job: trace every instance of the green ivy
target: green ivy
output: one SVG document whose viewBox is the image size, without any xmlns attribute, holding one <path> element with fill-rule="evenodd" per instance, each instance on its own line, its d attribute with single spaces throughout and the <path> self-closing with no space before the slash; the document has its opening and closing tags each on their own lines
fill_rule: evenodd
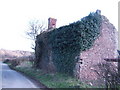
<svg viewBox="0 0 120 90">
<path fill-rule="evenodd" d="M 53 62 L 56 67 L 58 72 L 68 73 L 69 74 L 73 75 L 73 71 L 76 63 L 78 61 L 74 58 L 82 51 L 84 51 L 92 47 L 92 46 L 94 42 L 98 37 L 100 33 L 101 19 L 101 15 L 99 13 L 95 12 L 96 13 L 91 13 L 87 16 L 78 21 L 65 26 L 63 26 L 54 30 L 50 32 L 49 33 L 48 39 L 50 47 L 52 47 L 53 57 Z"/>
</svg>

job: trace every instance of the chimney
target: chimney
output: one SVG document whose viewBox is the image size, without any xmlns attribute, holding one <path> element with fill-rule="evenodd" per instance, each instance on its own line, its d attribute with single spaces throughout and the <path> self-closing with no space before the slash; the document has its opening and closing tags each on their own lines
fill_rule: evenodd
<svg viewBox="0 0 120 90">
<path fill-rule="evenodd" d="M 49 18 L 48 21 L 48 30 L 50 30 L 56 28 L 56 23 L 57 19 L 51 18 Z"/>
</svg>

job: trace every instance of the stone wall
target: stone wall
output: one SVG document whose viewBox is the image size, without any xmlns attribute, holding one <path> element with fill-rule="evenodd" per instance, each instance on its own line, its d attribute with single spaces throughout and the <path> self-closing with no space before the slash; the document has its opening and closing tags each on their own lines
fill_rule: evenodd
<svg viewBox="0 0 120 90">
<path fill-rule="evenodd" d="M 93 47 L 88 50 L 81 52 L 80 56 L 78 57 L 83 60 L 81 61 L 79 59 L 79 63 L 76 63 L 76 67 L 74 71 L 75 72 L 75 76 L 82 81 L 92 85 L 97 85 L 104 82 L 104 80 L 96 73 L 100 71 L 98 65 L 102 63 L 106 63 L 106 61 L 104 61 L 104 58 L 116 58 L 118 56 L 117 51 L 118 47 L 117 46 L 118 42 L 117 41 L 117 32 L 115 28 L 109 21 L 105 16 L 102 16 L 101 34 L 100 34 L 99 38 L 95 41 Z M 37 36 L 35 52 L 36 58 L 36 67 L 38 67 L 48 72 L 55 72 L 56 70 L 56 69 L 52 61 L 52 50 L 49 44 L 47 38 L 48 40 L 48 32 L 51 32 L 49 31 L 45 32 L 44 32 Z M 112 63 L 114 67 L 116 64 L 116 63 Z M 82 62 L 82 64 L 80 63 Z"/>
<path fill-rule="evenodd" d="M 36 40 L 35 53 L 36 60 L 35 61 L 35 66 L 38 68 L 42 69 L 47 72 L 55 72 L 55 68 L 52 61 L 52 51 L 51 47 L 48 42 L 48 40 L 49 36 L 48 38 L 49 31 L 50 32 L 57 27 L 56 26 L 57 19 L 51 18 L 49 18 L 48 21 L 48 27 L 47 31 L 44 32 L 37 36 Z"/>
<path fill-rule="evenodd" d="M 99 72 L 98 68 L 98 64 L 105 63 L 107 62 L 103 60 L 106 58 L 116 58 L 118 56 L 117 51 L 117 32 L 114 26 L 110 23 L 109 23 L 108 19 L 104 16 L 102 16 L 102 20 L 101 31 L 100 37 L 95 41 L 93 47 L 86 51 L 83 51 L 80 55 L 80 59 L 82 59 L 82 64 L 76 64 L 76 70 L 77 70 L 75 74 L 76 74 L 77 78 L 78 78 L 82 81 L 90 84 L 96 84 L 96 85 L 101 82 L 103 83 L 101 79 L 102 79 L 95 71 Z M 97 83 L 94 81 L 98 81 Z M 114 64 L 116 63 L 111 63 Z M 99 82 L 98 80 L 99 78 Z"/>
<path fill-rule="evenodd" d="M 35 51 L 36 58 L 35 63 L 37 64 L 35 64 L 37 68 L 43 69 L 44 71 L 49 72 L 55 72 L 55 68 L 52 61 L 52 52 L 51 48 L 48 43 L 48 37 L 47 39 L 48 33 L 49 31 L 45 32 L 44 32 L 37 36 L 36 44 Z"/>
</svg>

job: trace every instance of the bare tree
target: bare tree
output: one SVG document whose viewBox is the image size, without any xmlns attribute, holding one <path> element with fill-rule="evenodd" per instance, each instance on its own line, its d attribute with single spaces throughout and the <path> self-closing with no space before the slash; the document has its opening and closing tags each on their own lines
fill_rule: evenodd
<svg viewBox="0 0 120 90">
<path fill-rule="evenodd" d="M 42 24 L 38 21 L 40 20 L 33 20 L 35 21 L 30 21 L 29 24 L 29 30 L 25 32 L 28 37 L 28 39 L 32 40 L 32 45 L 31 47 L 34 51 L 35 49 L 35 44 L 36 36 L 40 34 L 44 31 L 46 30 L 46 29 L 45 25 Z"/>
</svg>

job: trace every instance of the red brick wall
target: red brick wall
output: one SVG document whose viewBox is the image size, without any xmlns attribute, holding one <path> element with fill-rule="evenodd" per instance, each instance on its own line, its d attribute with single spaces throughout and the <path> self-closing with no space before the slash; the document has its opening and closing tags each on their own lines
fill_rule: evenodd
<svg viewBox="0 0 120 90">
<path fill-rule="evenodd" d="M 48 30 L 56 28 L 56 22 L 57 20 L 53 18 L 49 18 L 48 21 Z"/>
<path fill-rule="evenodd" d="M 80 65 L 78 64 L 76 65 L 76 69 L 75 74 L 81 81 L 88 82 L 90 85 L 90 80 L 91 82 L 91 83 L 99 78 L 99 77 L 95 71 L 94 73 L 94 69 L 98 69 L 95 66 L 100 63 L 106 62 L 104 60 L 104 58 L 113 58 L 117 57 L 117 35 L 116 31 L 117 32 L 114 26 L 110 23 L 109 22 L 107 18 L 103 16 L 102 17 L 103 22 L 102 20 L 101 32 L 100 37 L 95 41 L 93 47 L 86 51 L 83 51 L 80 55 L 80 59 L 83 59 L 83 64 Z M 79 66 L 81 67 L 79 69 L 78 65 Z"/>
</svg>

